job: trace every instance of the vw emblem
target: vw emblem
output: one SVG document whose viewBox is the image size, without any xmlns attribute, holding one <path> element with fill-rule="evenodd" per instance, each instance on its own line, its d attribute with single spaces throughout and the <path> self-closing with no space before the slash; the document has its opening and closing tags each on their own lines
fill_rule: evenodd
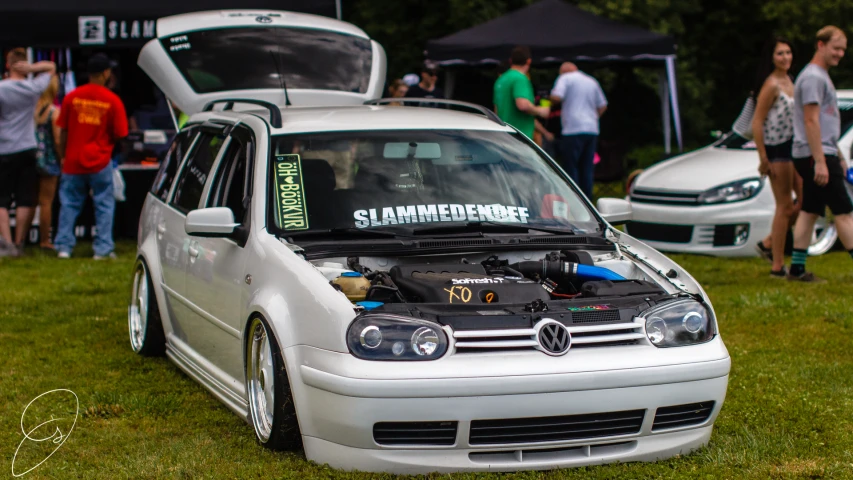
<svg viewBox="0 0 853 480">
<path fill-rule="evenodd" d="M 537 338 L 540 350 L 549 355 L 556 356 L 561 356 L 568 352 L 571 345 L 571 338 L 569 332 L 563 324 L 551 319 L 547 319 L 537 325 L 538 329 Z"/>
<path fill-rule="evenodd" d="M 270 17 L 266 16 L 259 16 L 255 18 L 258 23 L 267 24 L 272 22 L 272 20 Z"/>
</svg>

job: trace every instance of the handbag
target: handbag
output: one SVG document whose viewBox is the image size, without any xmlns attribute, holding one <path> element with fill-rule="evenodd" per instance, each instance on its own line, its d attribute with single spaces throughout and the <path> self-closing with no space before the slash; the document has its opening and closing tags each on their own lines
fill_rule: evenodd
<svg viewBox="0 0 853 480">
<path fill-rule="evenodd" d="M 113 171 L 113 176 L 114 196 L 117 202 L 122 202 L 126 200 L 125 185 L 122 174 L 118 168 L 114 166 Z"/>
<path fill-rule="evenodd" d="M 739 115 L 732 126 L 732 131 L 744 138 L 751 141 L 753 137 L 752 125 L 756 104 L 755 99 L 750 95 L 745 102 Z"/>
</svg>

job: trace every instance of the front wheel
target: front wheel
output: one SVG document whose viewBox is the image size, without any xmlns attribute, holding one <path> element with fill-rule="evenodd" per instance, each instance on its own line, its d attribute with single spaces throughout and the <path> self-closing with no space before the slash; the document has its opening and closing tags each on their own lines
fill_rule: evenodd
<svg viewBox="0 0 853 480">
<path fill-rule="evenodd" d="M 131 346 L 134 352 L 146 356 L 162 356 L 165 351 L 165 337 L 161 318 L 148 268 L 141 258 L 135 263 L 131 296 L 128 309 L 128 326 Z"/>
<path fill-rule="evenodd" d="M 838 234 L 834 222 L 824 217 L 819 217 L 816 223 L 814 231 L 808 251 L 808 256 L 817 256 L 822 255 L 830 251 L 835 245 L 838 239 Z"/>
<path fill-rule="evenodd" d="M 246 355 L 246 386 L 249 403 L 250 417 L 259 443 L 272 450 L 295 450 L 301 448 L 301 435 L 282 353 L 274 337 L 270 332 L 267 322 L 262 317 L 255 317 L 251 321 L 247 336 Z"/>
</svg>

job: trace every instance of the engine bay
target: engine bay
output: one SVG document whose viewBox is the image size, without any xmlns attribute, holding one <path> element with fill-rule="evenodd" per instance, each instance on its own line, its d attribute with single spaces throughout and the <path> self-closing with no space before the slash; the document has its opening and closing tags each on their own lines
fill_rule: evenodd
<svg viewBox="0 0 853 480">
<path fill-rule="evenodd" d="M 636 275 L 626 275 L 604 266 L 597 266 L 591 254 L 585 251 L 563 250 L 548 253 L 536 258 L 507 259 L 497 255 L 490 255 L 476 262 L 465 258 L 441 258 L 434 263 L 403 262 L 375 261 L 368 268 L 359 257 L 348 257 L 345 263 L 324 262 L 318 266 L 333 286 L 352 302 L 356 311 L 380 309 L 384 311 L 433 312 L 463 311 L 474 308 L 475 315 L 483 315 L 483 311 L 530 312 L 546 311 L 553 302 L 578 305 L 580 309 L 596 303 L 595 299 L 669 295 L 660 285 Z"/>
</svg>

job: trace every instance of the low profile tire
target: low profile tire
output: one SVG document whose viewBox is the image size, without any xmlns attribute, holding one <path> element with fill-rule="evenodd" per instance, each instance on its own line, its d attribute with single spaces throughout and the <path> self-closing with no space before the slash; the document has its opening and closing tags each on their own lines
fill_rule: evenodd
<svg viewBox="0 0 853 480">
<path fill-rule="evenodd" d="M 828 221 L 826 217 L 820 217 L 815 225 L 815 230 L 812 237 L 811 243 L 808 249 L 808 256 L 817 256 L 822 255 L 830 251 L 836 244 L 838 240 L 838 234 L 834 222 Z"/>
<path fill-rule="evenodd" d="M 162 356 L 165 352 L 165 337 L 161 318 L 149 271 L 145 262 L 140 258 L 136 263 L 134 270 L 131 296 L 128 309 L 128 326 L 131 346 L 134 352 L 146 356 Z"/>
<path fill-rule="evenodd" d="M 301 435 L 284 361 L 280 348 L 270 330 L 266 321 L 260 317 L 254 317 L 250 322 L 246 343 L 246 387 L 249 403 L 249 416 L 259 443 L 272 450 L 299 450 L 302 446 Z"/>
</svg>

